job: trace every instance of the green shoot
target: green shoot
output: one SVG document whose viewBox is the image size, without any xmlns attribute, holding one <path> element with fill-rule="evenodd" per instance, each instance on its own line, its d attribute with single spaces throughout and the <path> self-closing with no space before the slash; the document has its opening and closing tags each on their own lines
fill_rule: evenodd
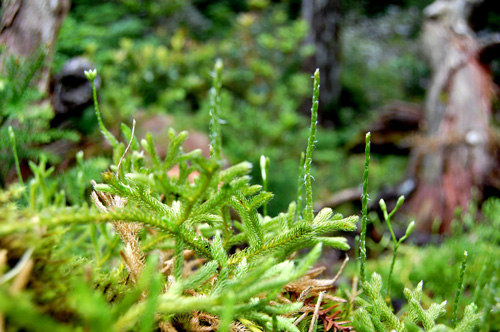
<svg viewBox="0 0 500 332">
<path fill-rule="evenodd" d="M 394 209 L 388 214 L 386 205 L 384 200 L 382 198 L 379 202 L 383 215 L 388 227 L 393 241 L 394 247 L 393 255 L 387 282 L 386 298 L 390 298 L 390 290 L 391 280 L 395 264 L 397 252 L 400 244 L 410 235 L 413 230 L 415 225 L 414 221 L 411 222 L 407 228 L 404 236 L 397 240 L 392 228 L 390 220 L 397 210 L 401 207 L 404 202 L 404 196 L 400 196 L 398 200 Z"/>
<path fill-rule="evenodd" d="M 268 176 L 267 176 L 269 172 L 270 160 L 269 158 L 262 155 L 260 159 L 261 174 L 263 182 L 263 191 L 267 191 L 268 189 Z M 267 204 L 266 202 L 263 206 L 263 215 L 266 216 L 268 215 L 267 210 Z"/>
<path fill-rule="evenodd" d="M 221 81 L 223 65 L 222 60 L 218 59 L 215 65 L 213 75 L 213 85 L 210 91 L 210 106 L 209 110 L 210 114 L 210 134 L 209 132 L 210 140 L 210 154 L 211 158 L 215 160 L 219 166 L 222 162 L 222 140 L 220 126 L 220 118 L 221 96 L 220 96 L 222 84 L 222 79 Z"/>
<path fill-rule="evenodd" d="M 222 312 L 220 325 L 218 331 L 225 332 L 230 331 L 231 324 L 234 317 L 234 316 L 236 297 L 233 291 L 230 291 L 225 294 L 223 312 Z"/>
<path fill-rule="evenodd" d="M 304 214 L 304 218 L 307 222 L 311 223 L 313 219 L 313 209 L 312 186 L 312 177 L 311 172 L 312 158 L 312 154 L 314 147 L 316 136 L 317 120 L 318 116 L 319 96 L 319 92 L 320 78 L 319 69 L 316 69 L 314 76 L 313 91 L 313 95 L 311 113 L 311 124 L 310 131 L 306 153 L 304 169 L 305 184 L 306 194 L 306 204 Z"/>
<path fill-rule="evenodd" d="M 16 145 L 16 138 L 12 126 L 9 126 L 8 130 L 9 132 L 10 141 L 14 157 L 16 170 L 17 172 L 19 182 L 24 188 L 24 183 L 20 167 L 19 159 L 18 157 Z M 29 199 L 26 190 L 23 190 L 23 195 L 25 198 L 26 202 L 29 202 Z"/>
<path fill-rule="evenodd" d="M 457 325 L 458 307 L 458 303 L 460 299 L 462 291 L 464 287 L 463 281 L 464 279 L 465 271 L 467 263 L 468 255 L 467 251 L 464 251 L 464 256 L 460 270 L 459 280 L 457 286 L 457 290 L 455 295 L 453 311 L 453 316 L 452 325 L 454 329 Z"/>
<path fill-rule="evenodd" d="M 361 283 L 364 284 L 366 277 L 366 241 L 367 219 L 367 215 L 368 195 L 367 191 L 368 183 L 369 168 L 370 156 L 370 140 L 371 134 L 367 132 L 365 140 L 365 159 L 364 168 L 363 183 L 362 206 L 362 223 L 360 239 L 360 269 Z"/>
<path fill-rule="evenodd" d="M 297 197 L 296 202 L 297 206 L 295 216 L 296 220 L 298 220 L 303 216 L 302 211 L 303 213 L 302 206 L 303 195 L 304 175 L 304 171 L 305 155 L 303 151 L 301 154 L 299 166 L 299 173 L 297 191 Z"/>
<path fill-rule="evenodd" d="M 108 131 L 103 122 L 101 116 L 98 103 L 96 90 L 95 85 L 95 78 L 97 77 L 97 73 L 96 69 L 92 69 L 94 70 L 88 70 L 84 72 L 85 75 L 87 79 L 91 82 L 92 86 L 94 105 L 95 111 L 99 125 L 101 131 L 111 144 L 115 150 L 118 146 L 118 142 L 116 138 Z"/>
<path fill-rule="evenodd" d="M 55 188 L 53 186 L 49 187 L 47 181 L 46 181 L 55 170 L 54 165 L 48 169 L 46 168 L 47 164 L 47 159 L 45 155 L 42 155 L 40 161 L 38 165 L 31 161 L 29 161 L 29 166 L 34 175 L 34 179 L 31 180 L 30 191 L 30 199 L 32 208 L 36 208 L 36 200 L 38 196 L 35 191 L 37 187 L 40 187 L 42 194 L 43 203 L 41 207 L 46 208 L 49 206 L 51 197 Z"/>
</svg>

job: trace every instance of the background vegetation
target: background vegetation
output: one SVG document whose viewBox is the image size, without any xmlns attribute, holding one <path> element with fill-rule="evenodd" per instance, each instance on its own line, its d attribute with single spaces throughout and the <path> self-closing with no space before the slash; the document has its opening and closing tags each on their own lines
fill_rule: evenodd
<svg viewBox="0 0 500 332">
<path fill-rule="evenodd" d="M 303 62 L 314 51 L 309 47 L 302 47 L 308 26 L 299 19 L 300 3 L 256 1 L 241 2 L 238 6 L 231 2 L 195 2 L 191 5 L 168 1 L 142 6 L 125 1 L 91 3 L 74 1 L 72 10 L 60 33 L 55 71 L 71 56 L 85 55 L 102 69 L 103 87 L 100 93 L 104 119 L 111 123 L 130 122 L 131 115 L 141 110 L 151 113 L 170 114 L 174 128 L 206 131 L 210 69 L 216 58 L 224 59 L 225 69 L 223 94 L 224 144 L 227 159 L 231 164 L 247 159 L 255 164 L 263 153 L 272 160 L 270 190 L 279 190 L 285 195 L 269 204 L 272 212 L 284 210 L 295 191 L 297 173 L 296 160 L 300 158 L 300 146 L 307 134 L 307 123 L 301 115 L 308 115 L 309 73 L 301 70 Z M 413 44 L 417 38 L 420 21 L 420 7 L 393 7 L 386 5 L 389 12 L 346 4 L 346 17 L 343 22 L 342 95 L 338 112 L 342 124 L 334 131 L 320 129 L 316 176 L 319 189 L 325 195 L 337 190 L 358 185 L 363 158 L 347 158 L 346 144 L 357 135 L 361 126 L 374 117 L 373 111 L 391 99 L 421 100 L 425 91 L 421 82 L 427 73 L 426 67 L 417 52 L 418 46 Z M 394 177 L 372 176 L 377 186 L 394 183 L 405 167 L 405 160 L 396 158 L 375 159 L 373 175 L 391 167 Z M 336 175 L 338 167 L 347 164 L 341 177 Z M 195 13 L 203 16 L 190 19 Z M 376 16 L 365 16 L 365 11 Z"/>
<path fill-rule="evenodd" d="M 221 78 L 220 125 L 224 165 L 246 165 L 225 180 L 232 185 L 225 190 L 242 195 L 252 209 L 250 219 L 264 212 L 260 205 L 268 205 L 267 214 L 277 218 L 258 217 L 267 240 L 275 236 L 296 217 L 290 202 L 296 200 L 302 175 L 299 163 L 309 135 L 312 79 L 303 66 L 315 49 L 302 46 L 309 27 L 300 18 L 300 1 L 141 1 L 118 0 L 114 1 L 75 1 L 60 32 L 52 72 L 56 75 L 70 57 L 85 56 L 94 63 L 103 81 L 98 95 L 104 124 L 122 145 L 102 144 L 102 134 L 92 106 L 87 108 L 74 126 L 50 129 L 51 107 L 36 102 L 42 98 L 30 82 L 43 57 L 8 65 L 0 80 L 0 185 L 5 189 L 0 196 L 0 247 L 10 250 L 8 259 L 0 262 L 4 274 L 16 267 L 32 249 L 35 276 L 15 293 L 12 280 L 0 279 L 0 310 L 7 319 L 7 330 L 71 329 L 79 326 L 96 331 L 111 326 L 116 330 L 148 330 L 159 320 L 172 323 L 179 331 L 193 329 L 186 317 L 165 309 L 160 319 L 154 315 L 161 284 L 173 284 L 154 271 L 153 250 L 166 250 L 170 256 L 156 259 L 166 263 L 187 248 L 197 250 L 198 257 L 213 259 L 217 264 L 198 265 L 204 273 L 185 273 L 186 280 L 166 295 L 175 297 L 190 289 L 209 295 L 206 304 L 185 298 L 185 307 L 192 305 L 213 316 L 198 318 L 210 325 L 212 317 L 223 317 L 220 323 L 228 329 L 233 316 L 242 324 L 266 331 L 290 328 L 292 319 L 276 318 L 300 310 L 300 305 L 283 302 L 275 309 L 265 305 L 282 295 L 295 300 L 303 290 L 281 294 L 276 290 L 301 276 L 319 255 L 312 239 L 306 245 L 313 250 L 299 263 L 285 265 L 284 258 L 302 243 L 265 253 L 254 265 L 230 270 L 227 261 L 239 244 L 255 244 L 248 237 L 252 230 L 236 220 L 234 238 L 223 232 L 229 211 L 221 211 L 227 197 L 213 204 L 221 215 L 208 217 L 215 228 L 197 229 L 211 244 L 210 254 L 198 244 L 178 241 L 181 231 L 164 242 L 153 221 L 133 210 L 120 218 L 141 220 L 153 227 L 139 235 L 147 259 L 141 278 L 129 283 L 130 267 L 120 261 L 122 244 L 110 225 L 90 223 L 100 214 L 90 208 L 90 180 L 107 183 L 97 191 L 127 197 L 136 207 L 148 201 L 140 192 L 145 186 L 150 189 L 169 206 L 180 197 L 188 198 L 194 191 L 186 177 L 195 169 L 202 177 L 216 171 L 195 156 L 178 152 L 181 139 L 165 128 L 153 133 L 156 146 L 179 154 L 163 156 L 161 171 L 180 164 L 179 181 L 173 184 L 159 174 L 151 142 L 138 146 L 148 128 L 148 120 L 158 116 L 177 131 L 208 132 L 214 105 L 210 97 L 216 59 L 223 59 L 225 69 Z M 495 231 L 500 225 L 500 201 L 491 198 L 479 211 L 457 211 L 457 222 L 450 237 L 433 234 L 423 241 L 414 233 L 399 248 L 391 284 L 387 283 L 394 247 L 385 220 L 373 212 L 368 218 L 377 239 L 368 238 L 367 281 L 357 301 L 356 280 L 359 276 L 359 260 L 351 260 L 339 280 L 339 286 L 328 294 L 343 298 L 339 319 L 352 320 L 358 331 L 381 330 L 365 320 L 363 310 L 390 327 L 406 331 L 445 331 L 426 326 L 413 299 L 427 309 L 448 299 L 443 311 L 436 309 L 437 323 L 453 326 L 453 319 L 471 323 L 462 330 L 496 331 L 500 329 L 499 238 Z M 418 50 L 417 40 L 422 20 L 421 11 L 430 1 L 347 1 L 343 1 L 341 95 L 337 111 L 340 120 L 334 128 L 318 127 L 311 175 L 315 201 L 322 202 L 339 189 L 362 185 L 365 155 L 351 155 L 349 149 L 384 104 L 391 100 L 423 101 L 429 71 Z M 398 183 L 408 162 L 406 156 L 372 156 L 368 181 L 371 198 L 384 187 Z M 120 181 L 114 181 L 105 170 L 116 168 L 131 136 L 132 117 L 147 125 L 138 128 L 136 144 L 125 160 Z M 262 202 L 250 202 L 262 182 L 260 155 L 270 157 L 267 190 L 275 194 L 273 198 L 261 196 Z M 46 146 L 60 140 L 73 142 L 78 155 L 62 157 Z M 13 137 L 28 191 L 11 184 L 16 177 Z M 410 317 L 401 329 L 389 325 L 381 300 L 399 317 Z M 338 254 L 319 261 L 327 266 L 326 274 L 332 276 L 339 270 Z M 35 217 L 47 223 L 49 232 L 40 234 L 37 228 L 19 229 Z M 350 257 L 358 246 L 353 234 L 347 240 L 329 241 L 331 246 L 343 249 L 351 243 Z M 234 298 L 222 296 L 222 289 L 230 289 L 233 295 L 248 287 L 253 291 Z M 463 282 L 459 282 L 464 250 L 469 254 Z M 49 224 L 65 208 L 70 221 Z M 392 224 L 398 237 L 405 232 L 408 221 Z M 344 214 L 359 214 L 360 205 L 341 207 Z M 205 199 L 213 196 L 219 183 L 210 180 Z M 258 291 L 267 291 L 265 300 L 251 304 Z M 177 263 L 170 272 L 177 277 L 182 276 L 182 264 Z M 369 278 L 374 271 L 382 276 L 383 288 L 378 290 L 377 277 Z M 331 225 L 325 231 L 352 230 L 351 225 L 336 228 Z M 218 275 L 210 288 L 204 283 L 212 274 Z M 255 279 L 240 278 L 247 268 Z M 225 301 L 240 304 L 233 313 Z M 307 331 L 311 315 L 298 328 Z M 320 293 L 312 294 L 309 305 L 313 307 Z M 415 288 L 422 279 L 424 283 L 422 295 Z M 138 191 L 124 193 L 123 183 Z M 24 317 L 32 317 L 37 324 L 30 325 Z M 146 158 L 138 150 L 150 148 Z M 321 309 L 337 303 L 329 299 Z M 204 208 L 200 199 L 193 210 Z M 329 216 L 328 221 L 337 221 L 340 216 Z M 491 17 L 493 27 L 499 18 Z M 327 329 L 318 323 L 317 331 Z M 383 298 L 389 289 L 390 299 Z M 124 176 L 136 172 L 135 178 Z M 237 211 L 241 219 L 247 214 Z"/>
</svg>

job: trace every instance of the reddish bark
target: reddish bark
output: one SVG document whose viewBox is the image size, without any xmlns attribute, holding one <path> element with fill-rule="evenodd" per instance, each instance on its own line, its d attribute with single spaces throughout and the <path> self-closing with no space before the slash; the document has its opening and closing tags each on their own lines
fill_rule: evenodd
<svg viewBox="0 0 500 332">
<path fill-rule="evenodd" d="M 493 151 L 497 149 L 497 144 L 490 129 L 490 123 L 492 107 L 491 102 L 494 84 L 488 67 L 479 59 L 482 47 L 469 25 L 468 19 L 476 2 L 462 0 L 444 1 L 440 0 L 435 2 L 425 9 L 426 19 L 424 24 L 422 37 L 423 47 L 432 71 L 432 77 L 425 104 L 426 135 L 413 150 L 411 163 L 410 176 L 415 175 L 418 180 L 416 189 L 406 205 L 407 211 L 415 216 L 420 229 L 430 231 L 435 218 L 440 219 L 440 232 L 447 232 L 453 219 L 457 206 L 465 210 L 470 202 L 473 188 L 478 188 L 482 192 L 490 176 L 497 166 Z"/>
</svg>

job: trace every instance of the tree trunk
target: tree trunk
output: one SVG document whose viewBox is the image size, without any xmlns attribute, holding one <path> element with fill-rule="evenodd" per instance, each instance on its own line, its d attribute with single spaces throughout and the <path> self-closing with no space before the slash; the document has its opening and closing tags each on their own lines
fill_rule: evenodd
<svg viewBox="0 0 500 332">
<path fill-rule="evenodd" d="M 340 45 L 339 38 L 340 34 L 341 12 L 341 0 L 302 0 L 302 17 L 308 24 L 310 30 L 305 42 L 307 44 L 314 45 L 315 51 L 313 57 L 306 65 L 306 69 L 312 73 L 318 67 L 321 74 L 321 85 L 319 117 L 322 124 L 333 124 L 338 122 L 338 116 L 335 112 L 335 106 L 337 105 L 341 90 L 340 79 Z"/>
<path fill-rule="evenodd" d="M 430 231 L 436 218 L 440 219 L 440 232 L 448 232 L 457 207 L 467 209 L 472 197 L 472 190 L 478 187 L 479 199 L 497 164 L 494 156 L 497 148 L 496 140 L 490 129 L 493 83 L 491 74 L 487 65 L 481 61 L 482 46 L 468 23 L 472 13 L 481 0 L 437 0 L 425 9 L 425 20 L 422 33 L 422 46 L 431 68 L 432 75 L 425 102 L 426 136 L 413 150 L 411 162 L 411 172 L 418 180 L 416 189 L 408 201 L 406 208 L 415 216 L 420 229 Z"/>
<path fill-rule="evenodd" d="M 61 25 L 68 13 L 70 6 L 70 0 L 5 0 L 2 4 L 2 14 L 0 26 L 0 45 L 6 46 L 6 52 L 1 56 L 16 55 L 14 56 L 28 57 L 34 54 L 41 48 L 45 48 L 47 53 L 46 58 L 46 63 L 50 63 L 54 50 L 56 39 Z M 42 91 L 47 91 L 49 72 L 49 67 L 45 66 L 42 71 L 42 74 L 37 82 L 38 87 Z"/>
</svg>

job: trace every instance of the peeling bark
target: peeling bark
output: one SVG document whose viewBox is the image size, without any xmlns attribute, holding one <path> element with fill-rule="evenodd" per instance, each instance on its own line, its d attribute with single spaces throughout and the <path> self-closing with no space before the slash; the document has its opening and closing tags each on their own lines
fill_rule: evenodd
<svg viewBox="0 0 500 332">
<path fill-rule="evenodd" d="M 441 219 L 440 232 L 449 231 L 456 207 L 466 209 L 472 198 L 472 188 L 477 188 L 482 192 L 497 164 L 494 155 L 497 144 L 490 126 L 492 108 L 491 101 L 493 94 L 493 80 L 487 64 L 481 62 L 480 54 L 483 47 L 468 23 L 475 6 L 482 0 L 440 0 L 433 3 L 425 9 L 425 19 L 422 35 L 422 46 L 432 71 L 431 81 L 425 101 L 426 136 L 414 148 L 412 154 L 410 176 L 416 175 L 418 182 L 416 189 L 406 206 L 409 213 L 415 215 L 419 229 L 430 231 L 435 218 Z"/>
</svg>

